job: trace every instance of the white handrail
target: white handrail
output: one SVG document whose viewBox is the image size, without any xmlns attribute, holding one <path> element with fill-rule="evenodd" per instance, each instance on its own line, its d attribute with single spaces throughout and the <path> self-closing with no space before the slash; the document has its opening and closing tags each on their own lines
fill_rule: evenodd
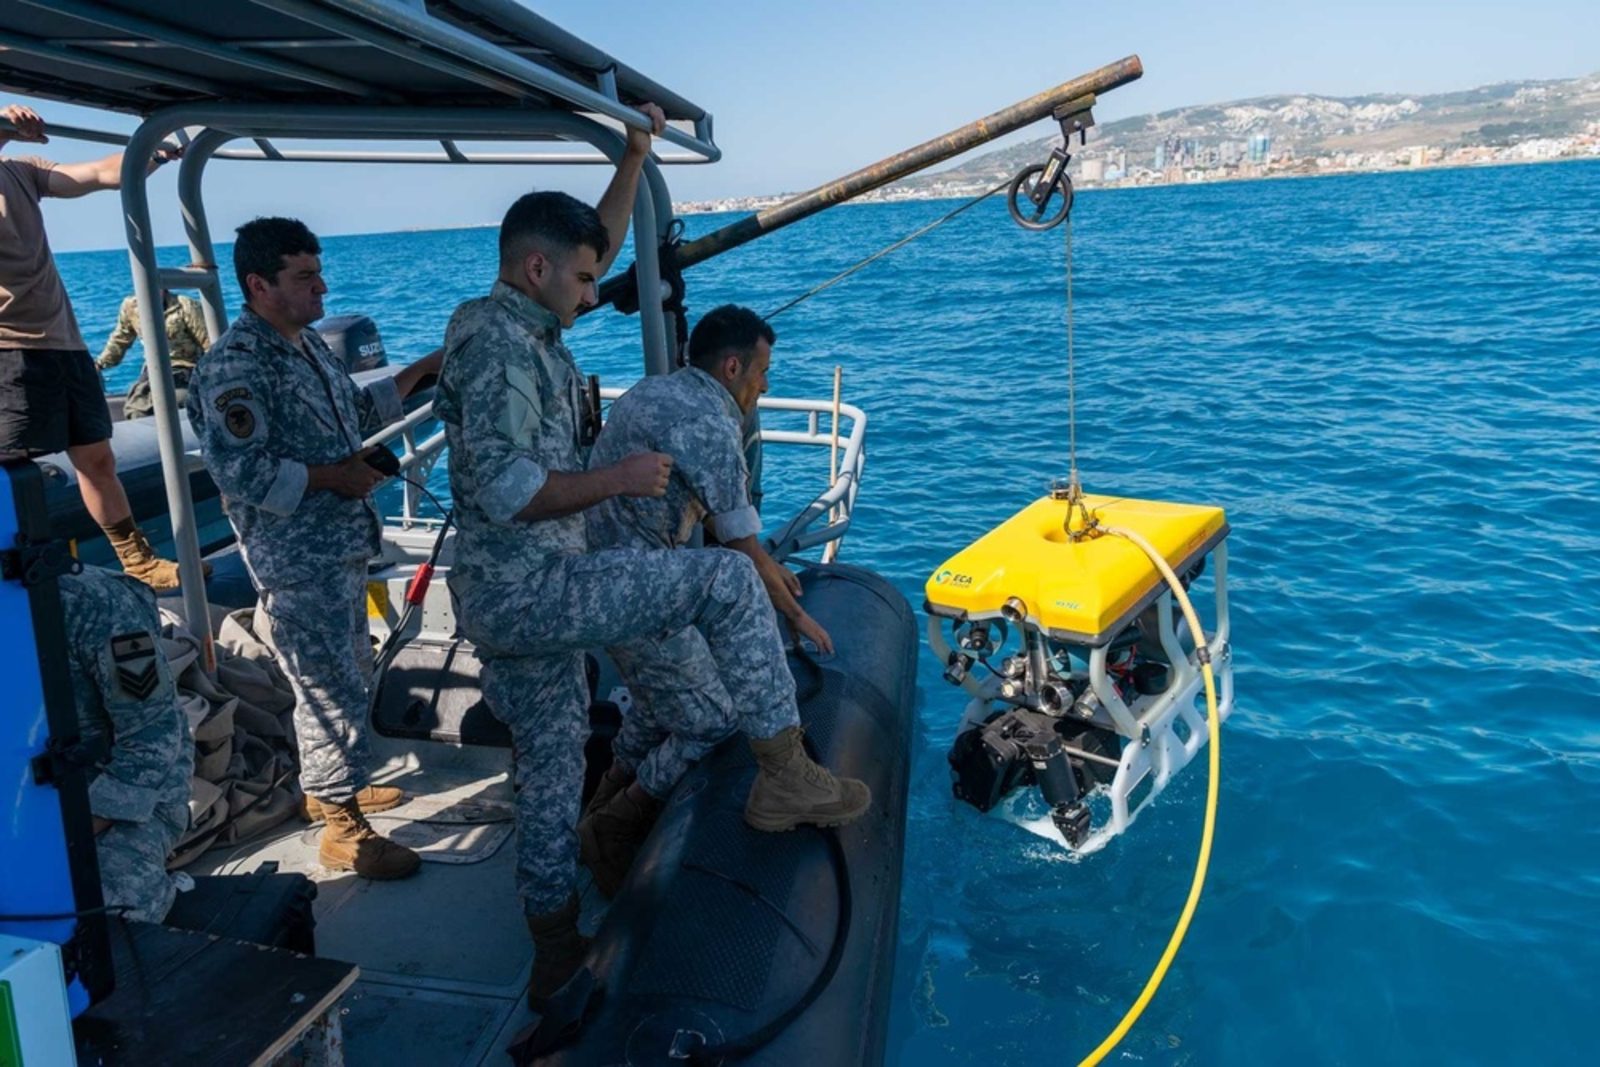
<svg viewBox="0 0 1600 1067">
<path fill-rule="evenodd" d="M 865 439 L 868 417 L 860 407 L 840 402 L 838 409 L 841 418 L 849 420 L 849 436 L 844 439 L 837 480 L 767 539 L 768 550 L 780 561 L 805 550 L 841 540 L 849 528 L 865 460 Z M 833 413 L 832 399 L 761 398 L 761 410 L 804 412 L 811 415 L 805 431 L 769 430 L 763 428 L 763 443 L 808 445 L 813 447 L 830 448 L 834 441 L 831 430 L 823 431 L 819 415 Z"/>
<path fill-rule="evenodd" d="M 403 500 L 400 520 L 403 527 L 408 528 L 419 523 L 422 491 L 413 482 L 426 483 L 427 478 L 446 444 L 445 432 L 440 428 L 419 444 L 416 439 L 417 430 L 433 418 L 433 402 L 430 400 L 408 413 L 400 420 L 384 427 L 363 442 L 363 446 L 384 445 L 398 438 L 402 443 L 402 451 L 399 458 L 401 473 L 417 469 L 418 477 L 402 481 Z"/>
<path fill-rule="evenodd" d="M 841 439 L 842 451 L 838 479 L 780 527 L 767 541 L 769 551 L 780 560 L 799 552 L 842 539 L 849 528 L 865 458 L 866 413 L 854 404 L 839 404 L 841 418 L 848 421 L 849 435 Z M 419 443 L 416 432 L 433 418 L 433 405 L 430 400 L 365 440 L 364 447 L 401 440 L 401 472 L 416 470 L 424 483 L 446 445 L 445 432 L 437 430 Z M 762 444 L 830 447 L 833 441 L 831 432 L 822 432 L 816 414 L 832 414 L 833 401 L 763 396 L 758 403 L 761 410 L 812 413 L 806 430 L 762 429 Z M 402 527 L 410 527 L 420 521 L 421 491 L 409 481 L 403 483 Z M 614 387 L 601 389 L 601 399 L 612 402 L 627 390 Z"/>
</svg>

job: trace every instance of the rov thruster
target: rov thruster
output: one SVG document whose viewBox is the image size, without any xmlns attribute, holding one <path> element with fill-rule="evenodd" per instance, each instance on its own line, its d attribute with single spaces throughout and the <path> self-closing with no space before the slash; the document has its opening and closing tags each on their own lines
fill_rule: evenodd
<svg viewBox="0 0 1600 1067">
<path fill-rule="evenodd" d="M 949 755 L 955 796 L 987 813 L 1020 786 L 1037 786 L 1062 837 L 1074 849 L 1091 849 L 1125 830 L 1135 816 L 1206 744 L 1208 734 L 1200 665 L 1209 660 L 1218 681 L 1218 721 L 1228 718 L 1234 704 L 1226 581 L 1228 526 L 1222 508 L 1081 493 L 1075 480 L 1057 479 L 1048 497 L 1037 500 L 946 561 L 925 583 L 929 646 L 945 665 L 944 677 L 972 695 Z M 1208 557 L 1215 602 L 1209 628 L 1196 635 L 1175 606 L 1171 586 L 1152 557 L 1158 554 L 1185 591 L 1203 579 Z"/>
</svg>

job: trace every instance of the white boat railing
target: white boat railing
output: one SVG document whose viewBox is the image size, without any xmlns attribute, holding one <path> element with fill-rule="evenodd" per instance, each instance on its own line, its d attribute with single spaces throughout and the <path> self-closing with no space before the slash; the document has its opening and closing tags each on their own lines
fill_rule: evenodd
<svg viewBox="0 0 1600 1067">
<path fill-rule="evenodd" d="M 841 540 L 849 529 L 865 460 L 866 413 L 853 404 L 840 403 L 837 437 L 832 422 L 834 402 L 826 399 L 762 398 L 758 401 L 761 412 L 798 412 L 808 415 L 804 430 L 762 428 L 762 445 L 799 446 L 840 449 L 835 480 L 765 540 L 769 552 L 779 560 Z M 400 443 L 402 506 L 397 519 L 403 529 L 435 524 L 440 520 L 421 516 L 424 486 L 447 444 L 442 428 L 421 437 L 422 431 L 434 419 L 431 400 L 367 439 L 365 445 Z M 616 400 L 625 390 L 607 387 L 601 390 L 602 401 Z"/>
<path fill-rule="evenodd" d="M 387 446 L 397 440 L 401 443 L 400 469 L 405 478 L 400 484 L 403 492 L 401 513 L 398 517 L 403 528 L 433 523 L 443 519 L 424 519 L 420 513 L 424 486 L 446 444 L 445 431 L 440 427 L 419 442 L 418 431 L 433 420 L 433 404 L 431 400 L 409 412 L 399 421 L 388 425 L 364 441 L 364 447 L 380 444 Z"/>
<path fill-rule="evenodd" d="M 854 404 L 838 403 L 837 408 L 840 422 L 838 435 L 834 434 L 831 418 L 836 406 L 831 399 L 762 398 L 759 403 L 761 411 L 807 412 L 807 429 L 797 431 L 762 428 L 762 443 L 830 448 L 837 442 L 840 452 L 836 476 L 832 483 L 766 540 L 767 550 L 780 562 L 795 554 L 832 543 L 831 560 L 850 525 L 865 460 L 866 413 Z M 823 416 L 831 420 L 824 426 Z"/>
</svg>

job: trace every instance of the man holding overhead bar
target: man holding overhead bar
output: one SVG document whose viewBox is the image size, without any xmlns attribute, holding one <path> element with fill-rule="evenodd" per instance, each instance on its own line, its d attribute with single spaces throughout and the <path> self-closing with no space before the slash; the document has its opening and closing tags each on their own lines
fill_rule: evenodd
<svg viewBox="0 0 1600 1067">
<path fill-rule="evenodd" d="M 175 590 L 179 583 L 176 563 L 158 557 L 135 520 L 118 474 L 111 444 L 112 422 L 99 376 L 88 353 L 49 246 L 39 202 L 43 197 L 72 198 L 121 187 L 122 152 L 87 163 L 59 164 L 38 157 L 0 157 L 0 453 L 19 452 L 33 457 L 65 450 L 75 471 L 86 510 L 104 532 L 125 572 L 160 592 Z M 11 127 L 0 126 L 0 148 L 11 141 L 47 143 L 44 122 L 31 108 L 13 104 L 0 111 Z M 151 159 L 151 171 L 176 156 L 164 148 Z"/>
<path fill-rule="evenodd" d="M 698 626 L 706 652 L 682 674 L 683 685 L 710 687 L 704 704 L 719 717 L 713 733 L 724 738 L 734 729 L 734 706 L 793 699 L 794 689 L 765 593 L 750 559 L 730 551 L 590 550 L 584 510 L 607 499 L 660 497 L 674 474 L 670 455 L 638 451 L 594 470 L 586 462 L 598 413 L 587 410 L 582 374 L 562 340 L 562 331 L 596 301 L 596 285 L 619 251 L 651 140 L 650 130 L 629 128 L 624 156 L 597 209 L 559 192 L 529 193 L 512 204 L 500 228 L 498 274 L 489 295 L 463 304 L 449 323 L 436 414 L 445 425 L 458 535 L 449 582 L 461 628 L 483 661 L 482 688 L 490 709 L 512 732 L 516 754 L 518 854 L 517 879 L 536 953 L 529 1001 L 536 1009 L 577 971 L 589 945 L 578 929 L 576 829 L 584 774 L 583 749 L 588 730 L 584 651 Z M 794 787 L 790 802 L 801 821 L 845 822 L 866 808 L 866 786 L 836 780 L 795 745 L 761 767 Z M 657 133 L 666 123 L 659 107 L 642 108 Z M 641 802 L 640 822 L 654 821 L 660 802 Z"/>
</svg>

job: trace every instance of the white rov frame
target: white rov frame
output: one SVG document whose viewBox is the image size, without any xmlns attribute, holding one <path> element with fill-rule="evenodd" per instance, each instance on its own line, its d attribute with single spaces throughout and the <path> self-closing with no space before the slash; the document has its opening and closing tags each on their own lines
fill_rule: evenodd
<svg viewBox="0 0 1600 1067">
<path fill-rule="evenodd" d="M 841 433 L 839 439 L 841 454 L 838 478 L 768 538 L 768 550 L 779 560 L 830 542 L 840 542 L 849 528 L 865 459 L 866 413 L 854 405 L 840 403 Z M 366 445 L 401 442 L 400 470 L 424 484 L 445 448 L 445 434 L 441 428 L 419 442 L 416 435 L 434 416 L 431 402 L 407 414 L 404 419 L 385 427 L 366 441 Z M 763 445 L 833 446 L 831 427 L 823 428 L 822 416 L 832 416 L 832 400 L 761 397 L 760 410 L 802 412 L 810 415 L 805 431 L 762 428 Z M 437 520 L 420 518 L 422 491 L 409 481 L 402 483 L 403 503 L 398 522 L 402 530 L 432 524 Z M 601 389 L 602 400 L 616 400 L 625 390 L 614 388 Z"/>
<path fill-rule="evenodd" d="M 1110 818 L 1094 828 L 1076 849 L 1091 852 L 1127 829 L 1133 820 L 1206 745 L 1209 734 L 1203 690 L 1203 677 L 1185 625 L 1176 609 L 1171 591 L 1163 585 L 1155 600 L 1158 641 L 1172 668 L 1165 691 L 1124 702 L 1108 672 L 1110 643 L 1088 648 L 1087 680 L 1099 704 L 1091 723 L 1111 730 L 1124 740 L 1120 760 L 1113 761 L 1097 754 L 1069 749 L 1074 756 L 1117 767 L 1113 781 L 1103 789 L 1111 804 Z M 1227 587 L 1227 544 L 1222 540 L 1211 552 L 1215 600 L 1214 628 L 1204 634 L 1216 680 L 1219 722 L 1225 722 L 1233 711 L 1234 693 Z M 981 681 L 968 674 L 961 684 L 973 697 L 965 709 L 960 730 L 979 725 L 1009 702 L 1000 699 L 998 678 L 991 676 Z M 944 627 L 957 621 L 929 613 L 927 631 L 931 650 L 946 663 L 952 651 Z M 1042 664 L 1030 656 L 1030 691 L 1037 693 Z M 1148 778 L 1151 788 L 1135 803 L 1132 796 Z M 970 616 L 970 622 L 1001 618 L 998 612 L 992 616 Z M 1178 731 L 1180 721 L 1186 730 L 1182 736 Z"/>
</svg>

